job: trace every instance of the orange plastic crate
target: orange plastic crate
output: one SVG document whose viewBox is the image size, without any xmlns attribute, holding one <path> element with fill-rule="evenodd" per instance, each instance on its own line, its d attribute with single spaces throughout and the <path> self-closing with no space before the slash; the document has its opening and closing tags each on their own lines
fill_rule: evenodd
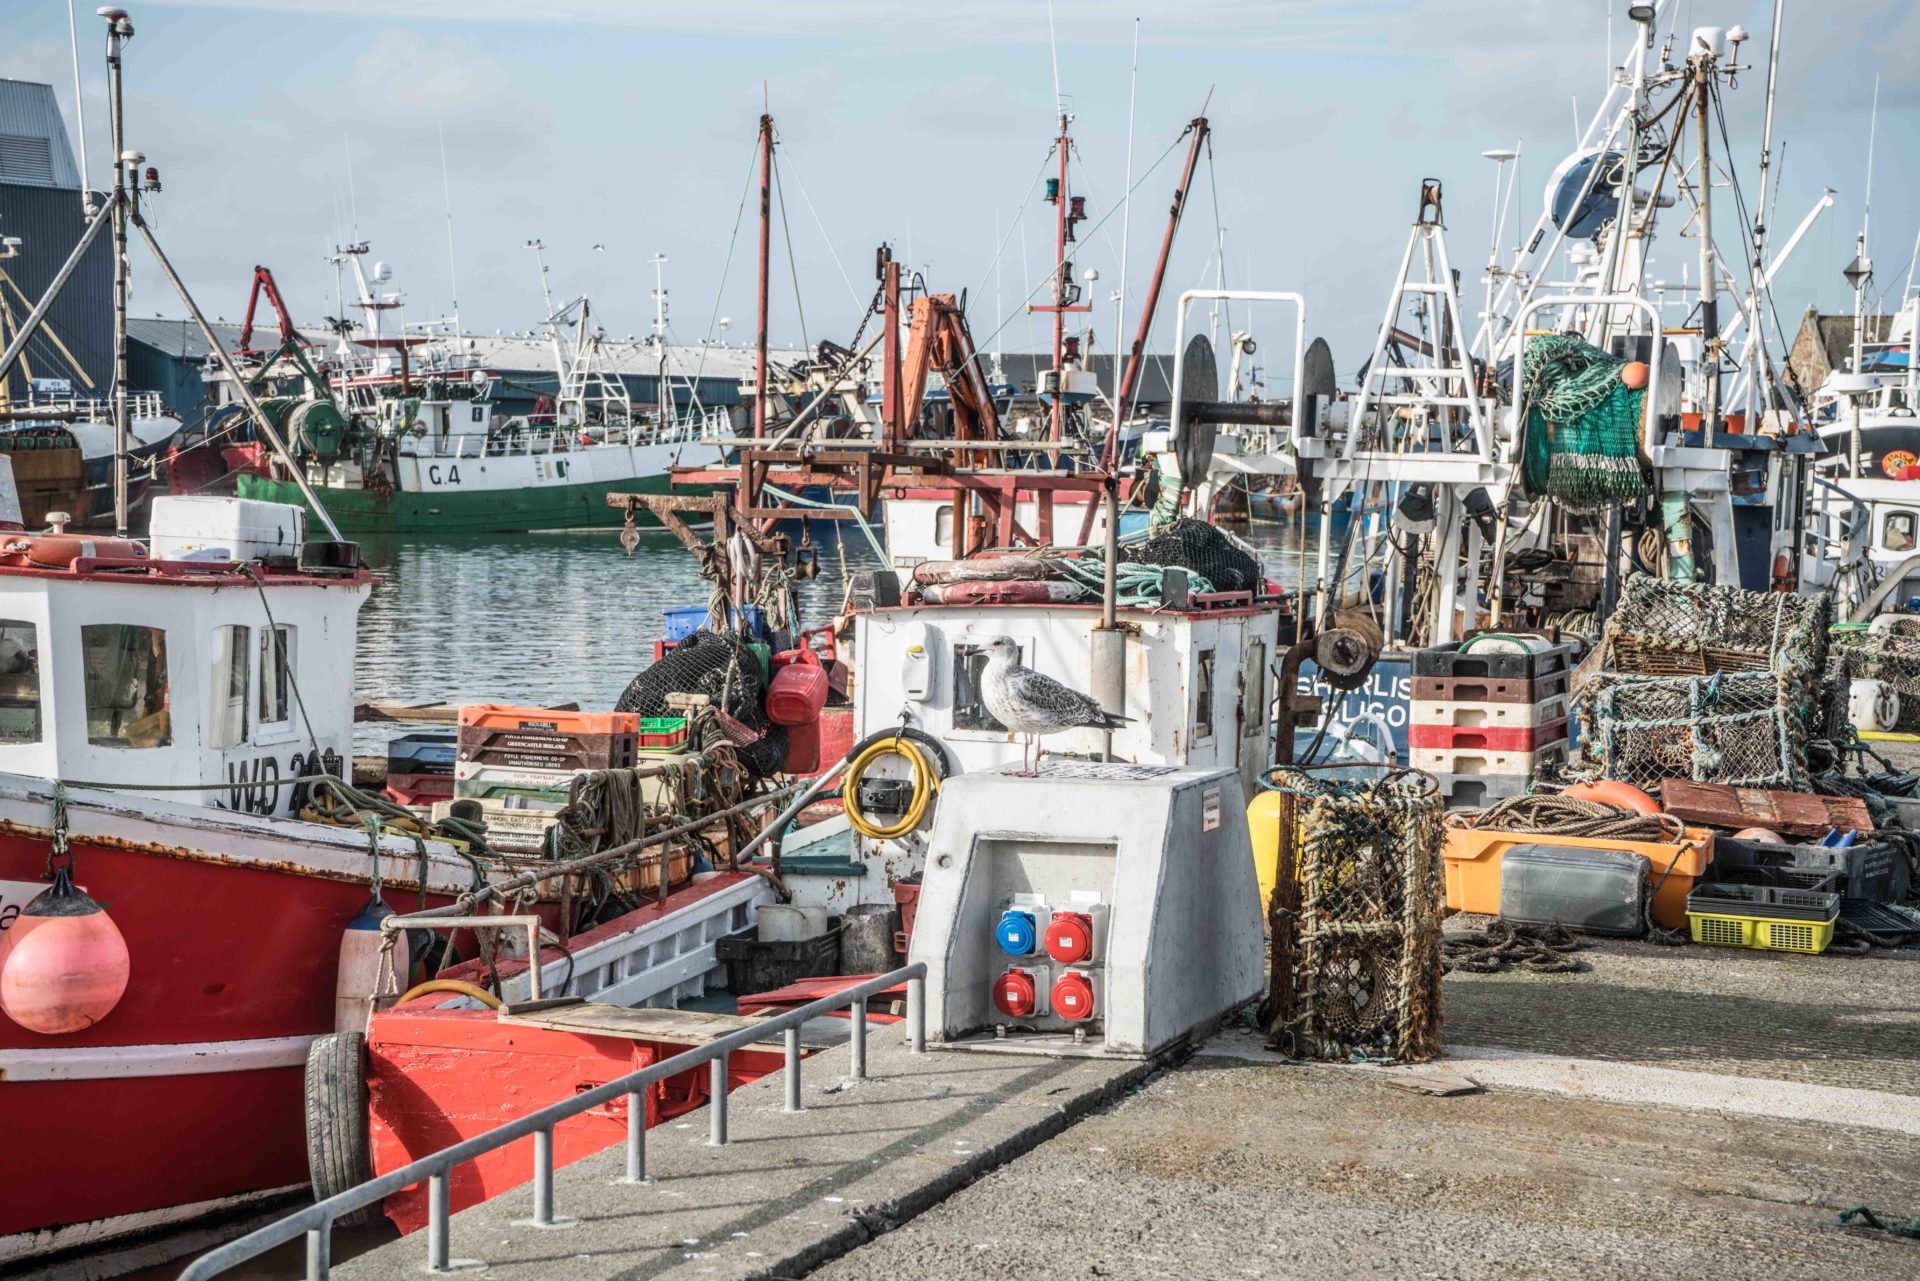
<svg viewBox="0 0 1920 1281">
<path fill-rule="evenodd" d="M 637 713 L 575 711 L 488 704 L 462 705 L 459 714 L 459 726 L 525 732 L 576 735 L 638 735 L 641 719 Z"/>
<path fill-rule="evenodd" d="M 1579 849 L 1629 850 L 1650 860 L 1650 882 L 1659 887 L 1653 898 L 1652 916 L 1663 928 L 1680 929 L 1688 928 L 1686 897 L 1712 861 L 1714 834 L 1710 829 L 1688 827 L 1683 840 L 1673 844 L 1521 833 L 1479 828 L 1451 827 L 1444 832 L 1443 847 L 1448 906 L 1454 910 L 1490 915 L 1499 913 L 1501 862 L 1505 851 L 1519 845 L 1540 844 Z"/>
</svg>

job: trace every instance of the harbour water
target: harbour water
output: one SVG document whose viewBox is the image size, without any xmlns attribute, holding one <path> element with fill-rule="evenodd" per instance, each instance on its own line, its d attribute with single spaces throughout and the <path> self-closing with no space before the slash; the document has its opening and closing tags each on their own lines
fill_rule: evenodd
<svg viewBox="0 0 1920 1281">
<path fill-rule="evenodd" d="M 668 534 L 647 534 L 629 558 L 614 531 L 367 544 L 363 553 L 381 578 L 361 613 L 356 700 L 406 703 L 496 702 L 609 708 L 652 656 L 652 643 L 664 632 L 662 610 L 705 601 L 710 585 L 700 579 L 696 560 Z M 821 545 L 819 577 L 805 584 L 800 595 L 803 622 L 816 627 L 841 609 L 850 575 L 879 564 L 877 555 L 856 532 L 837 539 L 831 529 L 814 537 Z M 1258 521 L 1235 530 L 1260 550 L 1267 573 L 1287 585 L 1297 580 L 1292 526 Z M 375 723 L 359 727 L 358 752 L 379 753 L 394 727 Z"/>
</svg>

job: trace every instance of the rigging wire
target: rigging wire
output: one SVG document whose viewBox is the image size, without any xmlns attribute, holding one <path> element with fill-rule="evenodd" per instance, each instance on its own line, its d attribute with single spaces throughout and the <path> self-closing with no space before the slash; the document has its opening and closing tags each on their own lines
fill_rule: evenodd
<svg viewBox="0 0 1920 1281">
<path fill-rule="evenodd" d="M 852 283 L 849 275 L 834 247 L 832 239 L 811 199 L 790 147 L 776 129 L 776 139 L 785 155 L 786 162 L 792 169 L 804 202 L 822 236 L 831 258 L 842 277 L 856 306 L 865 305 Z"/>
<path fill-rule="evenodd" d="M 1040 282 L 1032 287 L 1017 305 L 1019 311 L 1008 314 L 986 338 L 976 341 L 972 361 L 978 361 L 981 354 L 998 334 L 1010 324 L 1015 316 L 1026 311 L 1026 304 L 1054 279 L 1054 272 L 1049 272 Z M 1184 137 L 1184 132 L 1154 162 L 1129 191 L 1137 190 L 1165 160 L 1179 144 Z M 1124 202 L 1110 209 L 1088 232 L 1097 231 L 1124 206 Z"/>
<path fill-rule="evenodd" d="M 1023 277 L 1028 274 L 1024 267 L 1025 256 L 1024 228 L 1020 223 L 1021 216 L 1030 203 L 1033 194 L 1039 187 L 1054 153 L 1054 147 L 1050 145 L 1038 168 L 1035 177 L 1007 229 L 979 285 L 975 287 L 975 293 L 984 296 L 987 283 L 993 279 L 1004 252 L 1017 229 L 1023 232 Z"/>
<path fill-rule="evenodd" d="M 733 228 L 720 280 L 716 289 L 714 305 L 694 377 L 698 379 L 703 376 L 707 353 L 711 350 L 711 345 L 721 310 L 725 288 L 736 248 L 745 208 L 752 188 L 754 169 L 757 162 L 759 145 L 757 137 L 750 157 Z"/>
<path fill-rule="evenodd" d="M 782 232 L 789 263 L 790 277 L 794 291 L 795 304 L 801 331 L 803 349 L 812 350 L 808 335 L 797 272 L 797 262 L 792 250 L 790 224 L 784 204 L 784 198 L 780 175 L 781 165 L 776 162 L 772 167 L 775 202 L 779 211 Z"/>
</svg>

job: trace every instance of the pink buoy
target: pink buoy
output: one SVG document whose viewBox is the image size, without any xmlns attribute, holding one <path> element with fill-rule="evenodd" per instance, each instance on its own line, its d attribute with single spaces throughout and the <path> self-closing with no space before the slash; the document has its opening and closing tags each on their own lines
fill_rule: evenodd
<svg viewBox="0 0 1920 1281">
<path fill-rule="evenodd" d="M 38 1034 L 57 1035 L 81 1031 L 96 1024 L 114 1009 L 125 992 L 130 976 L 130 956 L 124 937 L 103 907 L 73 885 L 65 868 L 56 872 L 53 885 L 30 902 L 0 938 L 0 1010 L 19 1025 Z"/>
<path fill-rule="evenodd" d="M 1785 845 L 1789 843 L 1785 838 L 1778 833 L 1769 829 L 1754 827 L 1740 830 L 1734 834 L 1735 839 L 1775 845 Z"/>
</svg>

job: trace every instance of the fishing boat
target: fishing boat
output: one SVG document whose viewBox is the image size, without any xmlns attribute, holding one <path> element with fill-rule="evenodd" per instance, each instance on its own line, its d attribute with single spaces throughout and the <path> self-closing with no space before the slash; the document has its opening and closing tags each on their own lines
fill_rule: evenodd
<svg viewBox="0 0 1920 1281">
<path fill-rule="evenodd" d="M 550 312 L 546 324 L 554 356 L 557 395 L 542 399 L 530 413 L 508 416 L 495 401 L 496 374 L 475 364 L 457 328 L 439 334 L 389 323 L 404 301 L 387 264 L 362 265 L 370 246 L 363 241 L 343 249 L 364 319 L 353 331 L 343 326 L 326 381 L 343 425 L 336 431 L 306 435 L 296 442 L 293 464 L 273 460 L 236 478 L 241 496 L 275 502 L 307 502 L 303 490 L 312 489 L 343 532 L 358 536 L 541 531 L 619 525 L 624 515 L 604 501 L 611 491 L 665 492 L 670 467 L 723 458 L 713 441 L 729 431 L 723 413 L 642 415 L 633 404 L 624 380 L 605 370 L 604 335 L 593 328 L 590 302 L 583 297 Z"/>
</svg>

